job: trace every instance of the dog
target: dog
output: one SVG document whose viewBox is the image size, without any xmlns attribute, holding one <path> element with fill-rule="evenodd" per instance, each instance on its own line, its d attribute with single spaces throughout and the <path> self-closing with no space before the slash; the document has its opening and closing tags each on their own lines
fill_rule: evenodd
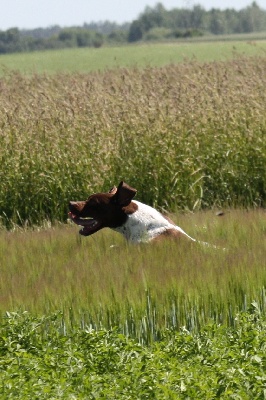
<svg viewBox="0 0 266 400">
<path fill-rule="evenodd" d="M 128 242 L 137 243 L 144 243 L 158 241 L 167 238 L 175 238 L 185 237 L 192 241 L 197 242 L 197 240 L 191 237 L 178 226 L 173 221 L 150 206 L 142 203 L 133 199 L 138 191 L 122 181 L 117 187 L 114 186 L 109 192 L 92 194 L 86 201 L 70 201 L 69 206 L 69 218 L 76 224 L 83 227 L 79 232 L 82 236 L 89 236 L 106 227 L 110 228 L 122 234 Z"/>
</svg>

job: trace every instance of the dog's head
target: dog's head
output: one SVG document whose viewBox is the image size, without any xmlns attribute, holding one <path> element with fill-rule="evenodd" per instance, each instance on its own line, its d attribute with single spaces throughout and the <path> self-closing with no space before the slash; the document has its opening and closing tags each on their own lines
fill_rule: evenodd
<svg viewBox="0 0 266 400">
<path fill-rule="evenodd" d="M 104 227 L 116 228 L 122 225 L 126 220 L 129 214 L 135 212 L 137 208 L 137 204 L 131 202 L 137 191 L 122 181 L 117 187 L 114 186 L 108 193 L 97 193 L 92 195 L 85 201 L 70 201 L 69 206 L 69 217 L 78 225 L 83 226 L 83 229 L 79 233 L 85 236 L 91 235 Z"/>
</svg>

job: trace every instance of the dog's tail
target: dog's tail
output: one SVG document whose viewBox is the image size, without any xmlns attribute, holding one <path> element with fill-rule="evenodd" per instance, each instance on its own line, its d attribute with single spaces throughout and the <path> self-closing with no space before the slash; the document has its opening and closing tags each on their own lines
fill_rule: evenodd
<svg viewBox="0 0 266 400">
<path fill-rule="evenodd" d="M 211 248 L 218 250 L 227 250 L 224 248 L 222 248 L 216 245 L 211 244 L 207 242 L 201 241 L 191 237 L 192 236 L 190 236 L 184 231 L 179 227 L 177 225 L 176 227 L 178 230 L 180 232 L 186 236 L 187 237 L 194 242 L 206 247 Z"/>
<path fill-rule="evenodd" d="M 212 244 L 211 244 L 207 242 L 196 240 L 196 244 L 197 243 L 199 244 L 207 247 L 210 248 L 217 250 L 221 250 L 225 251 L 226 249 L 216 245 Z"/>
<path fill-rule="evenodd" d="M 176 225 L 174 225 L 174 229 L 178 231 L 179 232 L 184 235 L 191 240 L 195 242 L 197 242 L 197 240 L 188 235 L 183 229 Z"/>
</svg>

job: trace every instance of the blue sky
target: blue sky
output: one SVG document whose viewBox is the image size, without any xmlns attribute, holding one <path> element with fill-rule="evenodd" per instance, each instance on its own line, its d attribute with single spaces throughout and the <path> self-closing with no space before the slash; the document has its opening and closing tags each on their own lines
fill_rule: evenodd
<svg viewBox="0 0 266 400">
<path fill-rule="evenodd" d="M 85 22 L 95 22 L 107 20 L 120 23 L 125 22 L 129 22 L 136 18 L 144 9 L 148 5 L 152 7 L 158 3 L 158 0 L 59 0 L 47 0 L 43 1 L 33 0 L 1 0 L 0 23 L 0 30 L 5 30 L 14 27 L 30 29 L 38 27 L 46 27 L 54 25 L 66 26 L 81 25 Z M 190 8 L 197 4 L 202 5 L 205 9 L 209 9 L 213 7 L 222 9 L 229 8 L 241 9 L 251 4 L 253 0 L 201 0 L 197 1 L 189 0 L 161 0 L 160 2 L 168 9 L 185 7 Z M 256 0 L 257 3 L 261 8 L 266 9 L 266 0 Z"/>
</svg>

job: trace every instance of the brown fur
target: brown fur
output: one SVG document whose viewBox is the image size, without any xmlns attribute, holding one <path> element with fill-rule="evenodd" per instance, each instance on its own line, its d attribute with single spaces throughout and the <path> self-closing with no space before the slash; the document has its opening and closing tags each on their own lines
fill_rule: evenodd
<svg viewBox="0 0 266 400">
<path fill-rule="evenodd" d="M 69 204 L 69 209 L 70 211 L 69 215 L 73 222 L 84 227 L 80 232 L 84 236 L 90 235 L 105 227 L 115 228 L 124 224 L 130 214 L 134 213 L 138 208 L 137 204 L 136 204 L 131 201 L 137 191 L 122 181 L 116 189 L 115 185 L 108 193 L 97 193 L 92 195 L 85 201 L 71 201 Z"/>
<path fill-rule="evenodd" d="M 166 239 L 178 239 L 183 236 L 184 236 L 182 232 L 180 232 L 174 229 L 167 229 L 167 230 L 160 234 L 160 235 L 153 239 L 153 242 L 159 242 Z"/>
</svg>

